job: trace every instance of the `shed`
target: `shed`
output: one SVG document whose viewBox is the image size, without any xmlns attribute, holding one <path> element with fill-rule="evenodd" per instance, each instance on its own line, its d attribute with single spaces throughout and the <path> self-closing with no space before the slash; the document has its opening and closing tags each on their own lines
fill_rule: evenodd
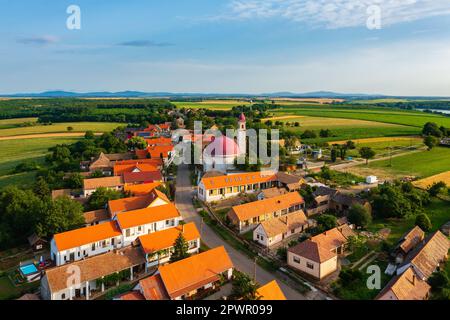
<svg viewBox="0 0 450 320">
<path fill-rule="evenodd" d="M 43 239 L 36 234 L 35 233 L 28 237 L 28 241 L 33 251 L 39 251 L 44 249 L 48 242 L 44 239 Z"/>
</svg>

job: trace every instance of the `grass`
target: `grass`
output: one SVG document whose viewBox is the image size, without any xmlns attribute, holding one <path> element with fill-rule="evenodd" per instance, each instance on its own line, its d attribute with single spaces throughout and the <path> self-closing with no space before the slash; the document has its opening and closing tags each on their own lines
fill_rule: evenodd
<svg viewBox="0 0 450 320">
<path fill-rule="evenodd" d="M 15 128 L 22 124 L 26 122 L 37 122 L 38 118 L 14 118 L 12 119 L 6 119 L 0 120 L 0 130 L 2 129 L 6 129 Z"/>
<path fill-rule="evenodd" d="M 20 135 L 40 134 L 51 133 L 62 133 L 69 132 L 66 128 L 71 127 L 74 129 L 70 132 L 84 132 L 88 131 L 101 132 L 108 132 L 124 124 L 116 123 L 87 122 L 75 122 L 73 123 L 57 123 L 50 125 L 39 125 L 27 127 L 21 127 L 5 128 L 0 130 L 0 137 L 6 137 Z"/>
<path fill-rule="evenodd" d="M 235 106 L 250 105 L 249 101 L 231 100 L 204 100 L 206 101 L 192 102 L 171 102 L 179 108 L 204 109 L 217 110 L 231 110 Z"/>
<path fill-rule="evenodd" d="M 11 174 L 11 172 L 17 164 L 26 161 L 34 161 L 38 163 L 44 163 L 45 156 L 48 152 L 48 148 L 49 148 L 58 144 L 68 144 L 76 142 L 80 138 L 59 138 L 43 138 L 31 139 L 9 140 L 0 141 L 0 150 L 3 150 L 0 154 L 0 188 L 10 185 L 29 185 L 34 179 L 35 172 L 28 172 L 17 174 Z"/>
<path fill-rule="evenodd" d="M 450 117 L 446 117 L 438 115 L 429 114 L 418 111 L 405 111 L 398 109 L 381 108 L 365 106 L 338 106 L 331 108 L 328 106 L 320 106 L 309 105 L 305 106 L 284 106 L 279 109 L 273 110 L 276 116 L 287 115 L 294 115 L 316 117 L 337 118 L 372 121 L 422 128 L 425 123 L 430 122 L 434 122 L 441 126 L 450 127 Z"/>
<path fill-rule="evenodd" d="M 2 276 L 0 276 L 0 300 L 10 300 L 19 298 L 22 295 L 28 292 L 30 292 L 38 288 L 40 282 L 38 281 L 31 283 L 26 283 L 17 287 L 13 285 L 11 281 L 6 274 Z"/>
<path fill-rule="evenodd" d="M 392 166 L 390 166 L 390 160 L 376 161 L 369 164 L 369 168 L 381 169 L 395 176 L 415 176 L 423 178 L 435 175 L 443 172 L 450 171 L 450 148 L 435 148 L 431 151 L 426 151 L 408 154 L 403 156 L 396 157 L 392 159 Z"/>
<path fill-rule="evenodd" d="M 376 232 L 384 228 L 388 228 L 392 231 L 389 235 L 387 240 L 391 245 L 397 242 L 400 237 L 409 230 L 413 228 L 415 224 L 415 216 L 404 219 L 386 219 L 382 220 L 378 219 L 372 222 L 368 229 L 369 231 Z M 425 211 L 429 217 L 432 223 L 432 228 L 431 232 L 438 230 L 439 228 L 449 220 L 449 215 L 448 211 L 450 206 L 450 202 L 442 200 L 435 198 L 433 198 L 430 205 L 425 208 Z"/>
</svg>

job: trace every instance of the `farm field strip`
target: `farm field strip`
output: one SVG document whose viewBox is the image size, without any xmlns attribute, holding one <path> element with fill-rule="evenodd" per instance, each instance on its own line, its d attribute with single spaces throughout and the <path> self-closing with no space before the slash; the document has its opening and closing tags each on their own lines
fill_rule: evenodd
<svg viewBox="0 0 450 320">
<path fill-rule="evenodd" d="M 422 142 L 422 138 L 418 136 L 404 136 L 400 137 L 380 137 L 376 138 L 356 139 L 351 140 L 357 145 L 375 144 L 378 143 L 387 143 L 387 146 L 390 142 L 391 143 L 395 144 L 399 142 Z M 331 144 L 344 144 L 349 140 L 344 140 L 340 141 L 333 141 L 329 143 Z"/>
<path fill-rule="evenodd" d="M 23 135 L 43 134 L 48 133 L 69 133 L 84 132 L 88 131 L 101 132 L 107 132 L 111 131 L 116 128 L 125 124 L 121 123 L 113 123 L 91 122 L 71 122 L 67 123 L 55 123 L 51 125 L 39 125 L 27 127 L 20 127 L 5 129 L 0 129 L 0 137 L 5 137 Z M 66 129 L 71 126 L 74 129 L 70 132 Z"/>
<path fill-rule="evenodd" d="M 419 188 L 426 189 L 434 183 L 443 181 L 442 182 L 446 183 L 447 186 L 450 187 L 450 171 L 449 171 L 426 178 L 416 181 L 412 184 Z"/>
</svg>

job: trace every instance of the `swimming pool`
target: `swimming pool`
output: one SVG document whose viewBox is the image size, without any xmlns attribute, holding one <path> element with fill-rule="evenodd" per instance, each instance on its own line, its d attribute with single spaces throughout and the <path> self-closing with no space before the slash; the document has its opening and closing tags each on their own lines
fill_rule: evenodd
<svg viewBox="0 0 450 320">
<path fill-rule="evenodd" d="M 23 275 L 27 276 L 28 275 L 33 274 L 38 272 L 38 270 L 34 264 L 30 264 L 22 266 L 19 268 Z"/>
</svg>

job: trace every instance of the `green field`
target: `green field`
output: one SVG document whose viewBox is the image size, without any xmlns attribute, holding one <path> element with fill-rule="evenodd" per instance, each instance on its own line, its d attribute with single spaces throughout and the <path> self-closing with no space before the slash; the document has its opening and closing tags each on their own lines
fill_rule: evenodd
<svg viewBox="0 0 450 320">
<path fill-rule="evenodd" d="M 365 177 L 369 175 L 373 175 L 377 176 L 381 179 L 392 179 L 406 177 L 413 177 L 420 179 L 432 176 L 444 172 L 450 171 L 450 148 L 442 148 L 438 147 L 433 149 L 432 151 L 421 151 L 408 153 L 408 154 L 392 158 L 392 166 L 390 160 L 383 160 L 371 162 L 368 166 L 364 165 L 361 165 L 345 169 L 348 172 Z"/>
<path fill-rule="evenodd" d="M 246 106 L 250 105 L 250 102 L 246 101 L 234 100 L 205 100 L 207 101 L 195 102 L 175 102 L 177 101 L 171 102 L 179 108 L 203 109 L 218 110 L 231 110 L 233 107 L 245 105 Z"/>
<path fill-rule="evenodd" d="M 101 132 L 108 132 L 124 124 L 116 123 L 88 122 L 55 123 L 50 125 L 38 125 L 26 127 L 19 127 L 18 124 L 25 122 L 24 119 L 12 119 L 10 120 L 1 120 L 0 125 L 0 137 L 5 137 L 19 135 L 39 134 L 50 133 L 59 133 L 68 132 L 67 128 L 72 126 L 73 130 L 70 132 L 84 132 L 88 131 Z M 9 128 L 5 128 L 1 129 L 2 124 L 4 126 L 10 126 Z M 3 123 L 3 121 L 8 121 L 11 123 Z"/>
<path fill-rule="evenodd" d="M 14 118 L 12 119 L 4 119 L 0 120 L 0 130 L 3 129 L 7 129 L 16 128 L 21 124 L 25 123 L 26 122 L 37 122 L 38 119 L 36 118 Z"/>
<path fill-rule="evenodd" d="M 35 161 L 39 163 L 44 161 L 44 157 L 48 152 L 48 148 L 56 145 L 65 143 L 68 144 L 76 142 L 80 138 L 43 138 L 31 139 L 9 140 L 0 141 L 0 150 L 3 150 L 0 154 L 0 188 L 12 184 L 29 184 L 33 183 L 34 172 L 16 174 L 11 176 L 11 172 L 16 165 L 24 161 Z"/>
<path fill-rule="evenodd" d="M 450 127 L 450 117 L 446 117 L 438 115 L 429 114 L 418 111 L 405 111 L 394 109 L 369 107 L 365 106 L 350 106 L 346 107 L 340 106 L 333 107 L 327 106 L 319 106 L 309 105 L 307 106 L 283 106 L 282 108 L 272 110 L 275 116 L 294 115 L 316 117 L 338 118 L 362 120 L 380 122 L 422 128 L 425 123 L 430 122 L 434 122 L 441 126 Z"/>
</svg>

